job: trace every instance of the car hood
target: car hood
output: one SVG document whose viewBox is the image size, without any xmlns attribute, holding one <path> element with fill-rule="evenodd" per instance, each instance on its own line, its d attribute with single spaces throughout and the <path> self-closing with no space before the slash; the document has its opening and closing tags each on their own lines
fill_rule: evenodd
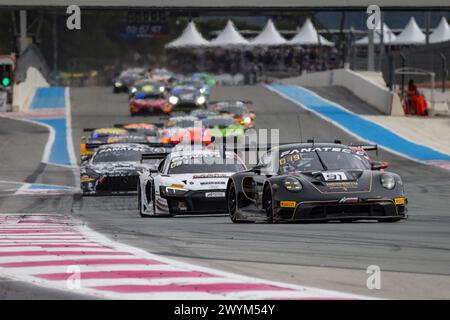
<svg viewBox="0 0 450 320">
<path fill-rule="evenodd" d="M 100 175 L 133 174 L 137 173 L 142 172 L 151 168 L 157 168 L 157 163 L 153 164 L 147 163 L 143 163 L 131 161 L 125 161 L 123 162 L 111 162 L 97 163 L 90 164 L 85 167 L 83 171 L 87 172 L 89 169 Z"/>
<path fill-rule="evenodd" d="M 372 188 L 373 176 L 373 172 L 370 170 L 326 170 L 328 171 L 295 173 L 294 175 L 304 181 L 306 180 L 322 193 L 345 192 L 370 192 Z"/>
</svg>

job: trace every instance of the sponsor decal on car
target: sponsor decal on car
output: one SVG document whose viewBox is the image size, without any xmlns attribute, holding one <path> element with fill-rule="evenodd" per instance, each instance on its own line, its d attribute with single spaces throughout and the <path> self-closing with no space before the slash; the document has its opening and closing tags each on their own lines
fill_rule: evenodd
<svg viewBox="0 0 450 320">
<path fill-rule="evenodd" d="M 347 182 L 326 182 L 325 185 L 329 188 L 333 189 L 334 188 L 338 189 L 345 188 L 358 188 L 358 182 L 354 181 L 349 181 Z"/>
<path fill-rule="evenodd" d="M 280 201 L 280 207 L 285 208 L 295 208 L 296 206 L 296 201 Z"/>
<path fill-rule="evenodd" d="M 404 205 L 406 203 L 406 199 L 402 197 L 400 198 L 394 198 L 394 203 L 397 205 Z"/>
<path fill-rule="evenodd" d="M 225 195 L 225 192 L 206 192 L 205 195 L 206 198 L 214 198 L 223 197 L 224 199 Z"/>
</svg>

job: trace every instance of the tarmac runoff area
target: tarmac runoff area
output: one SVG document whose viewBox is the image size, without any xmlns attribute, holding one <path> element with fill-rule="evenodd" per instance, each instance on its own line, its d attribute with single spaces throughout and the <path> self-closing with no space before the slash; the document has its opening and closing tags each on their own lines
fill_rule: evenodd
<svg viewBox="0 0 450 320">
<path fill-rule="evenodd" d="M 430 117 L 408 116 L 383 116 L 365 115 L 364 118 L 368 119 L 398 134 L 416 143 L 428 146 L 450 155 L 450 117 Z"/>
</svg>

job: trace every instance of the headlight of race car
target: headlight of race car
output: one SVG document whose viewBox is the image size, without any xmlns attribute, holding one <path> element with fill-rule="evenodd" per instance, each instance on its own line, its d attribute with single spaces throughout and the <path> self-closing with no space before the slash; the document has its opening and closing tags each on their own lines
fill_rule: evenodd
<svg viewBox="0 0 450 320">
<path fill-rule="evenodd" d="M 80 182 L 83 183 L 92 182 L 96 180 L 96 179 L 93 178 L 87 175 L 82 175 L 80 178 Z"/>
<path fill-rule="evenodd" d="M 121 87 L 122 85 L 123 84 L 119 81 L 116 81 L 114 85 L 116 86 L 114 87 Z"/>
<path fill-rule="evenodd" d="M 170 96 L 169 98 L 169 102 L 174 105 L 178 103 L 179 100 L 178 97 L 174 96 Z"/>
<path fill-rule="evenodd" d="M 396 184 L 395 179 L 392 175 L 388 174 L 383 174 L 381 177 L 381 183 L 383 187 L 389 190 L 391 190 L 394 188 Z"/>
<path fill-rule="evenodd" d="M 164 92 L 165 91 L 165 87 L 164 86 L 160 86 L 159 89 L 160 92 Z"/>
<path fill-rule="evenodd" d="M 251 123 L 251 118 L 249 117 L 245 117 L 242 119 L 242 123 L 244 124 L 248 124 Z"/>
<path fill-rule="evenodd" d="M 187 189 L 168 187 L 164 186 L 160 186 L 160 192 L 161 196 L 179 196 L 184 194 L 188 191 Z"/>
<path fill-rule="evenodd" d="M 285 188 L 289 191 L 294 192 L 298 192 L 302 190 L 302 185 L 298 179 L 291 177 L 287 177 L 289 178 L 284 179 L 283 184 Z"/>
<path fill-rule="evenodd" d="M 197 98 L 197 101 L 196 99 L 197 104 L 202 104 L 206 102 L 206 100 L 204 96 L 201 96 Z"/>
<path fill-rule="evenodd" d="M 136 87 L 132 87 L 130 91 L 131 91 L 132 94 L 136 93 L 138 91 Z"/>
</svg>

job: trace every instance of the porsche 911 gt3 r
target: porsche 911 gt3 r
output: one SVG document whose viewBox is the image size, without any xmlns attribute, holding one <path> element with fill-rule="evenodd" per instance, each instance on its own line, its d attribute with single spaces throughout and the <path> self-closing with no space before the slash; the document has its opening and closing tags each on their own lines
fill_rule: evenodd
<svg viewBox="0 0 450 320">
<path fill-rule="evenodd" d="M 139 176 L 138 203 L 139 212 L 141 216 L 170 216 L 186 214 L 217 213 L 227 213 L 225 194 L 226 187 L 229 177 L 236 172 L 245 170 L 245 166 L 235 153 L 227 151 L 223 153 L 213 149 L 197 148 L 188 148 L 188 150 L 174 150 L 170 155 L 162 155 L 163 161 L 156 172 L 143 171 Z M 148 159 L 155 159 L 155 155 L 148 155 Z M 142 156 L 146 160 L 146 155 Z"/>
<path fill-rule="evenodd" d="M 251 170 L 234 174 L 229 181 L 227 188 L 227 203 L 228 211 L 233 222 L 252 221 L 272 222 L 293 221 L 317 221 L 338 220 L 342 221 L 365 220 L 377 220 L 381 222 L 392 222 L 407 218 L 407 202 L 401 177 L 394 173 L 375 170 L 380 168 L 377 163 L 372 166 L 365 152 L 352 150 L 347 145 L 323 143 L 301 143 L 275 147 L 265 154 L 258 165 Z"/>
</svg>

